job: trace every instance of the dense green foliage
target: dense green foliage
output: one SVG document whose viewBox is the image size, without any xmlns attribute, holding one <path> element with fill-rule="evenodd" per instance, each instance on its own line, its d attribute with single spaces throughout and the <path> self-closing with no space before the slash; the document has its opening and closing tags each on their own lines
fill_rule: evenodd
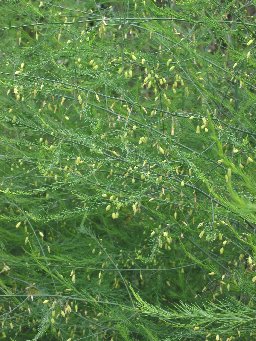
<svg viewBox="0 0 256 341">
<path fill-rule="evenodd" d="M 255 2 L 238 0 L 172 0 L 31 1 L 0 2 L 1 67 L 0 208 L 0 291 L 1 340 L 63 340 L 67 341 L 94 340 L 256 340 L 255 292 L 256 278 L 255 256 L 256 252 L 256 177 L 255 166 L 256 118 Z"/>
</svg>

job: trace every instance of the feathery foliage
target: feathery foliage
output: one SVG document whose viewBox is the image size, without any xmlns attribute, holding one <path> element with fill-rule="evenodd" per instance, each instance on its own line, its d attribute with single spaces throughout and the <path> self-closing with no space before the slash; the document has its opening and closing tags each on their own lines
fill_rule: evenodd
<svg viewBox="0 0 256 341">
<path fill-rule="evenodd" d="M 1 238 L 0 251 L 1 339 L 14 340 L 248 340 L 256 339 L 255 318 L 256 188 L 255 149 L 256 131 L 255 108 L 256 99 L 255 56 L 255 2 L 238 0 L 194 1 L 149 0 L 25 1 L 1 1 L 1 77 L 0 200 Z"/>
</svg>

